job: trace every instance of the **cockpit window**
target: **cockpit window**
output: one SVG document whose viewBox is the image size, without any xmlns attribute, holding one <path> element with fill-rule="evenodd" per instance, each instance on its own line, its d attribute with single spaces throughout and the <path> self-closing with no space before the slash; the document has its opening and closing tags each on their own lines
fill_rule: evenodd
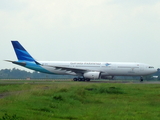
<svg viewBox="0 0 160 120">
<path fill-rule="evenodd" d="M 153 66 L 149 66 L 149 68 L 155 68 Z"/>
</svg>

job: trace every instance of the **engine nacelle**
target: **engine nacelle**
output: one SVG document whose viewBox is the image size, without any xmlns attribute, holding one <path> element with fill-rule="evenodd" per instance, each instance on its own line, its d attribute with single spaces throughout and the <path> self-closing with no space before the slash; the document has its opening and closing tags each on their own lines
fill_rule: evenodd
<svg viewBox="0 0 160 120">
<path fill-rule="evenodd" d="M 87 72 L 82 75 L 86 78 L 95 79 L 99 79 L 100 77 L 100 72 Z"/>
<path fill-rule="evenodd" d="M 113 79 L 113 76 L 101 76 L 101 79 Z"/>
</svg>

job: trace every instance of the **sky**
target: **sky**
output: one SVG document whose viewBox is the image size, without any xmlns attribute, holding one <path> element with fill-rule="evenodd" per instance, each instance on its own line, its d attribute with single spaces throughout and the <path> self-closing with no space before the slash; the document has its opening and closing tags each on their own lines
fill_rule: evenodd
<svg viewBox="0 0 160 120">
<path fill-rule="evenodd" d="M 160 57 L 159 53 L 160 49 L 160 0 L 120 0 L 0 0 L 0 69 L 6 69 L 16 68 L 26 70 L 25 68 L 3 61 L 6 60 L 17 60 L 17 59 L 11 44 L 11 40 L 18 40 L 36 60 L 53 61 L 87 61 L 110 62 L 137 62 L 150 64 L 157 68 L 160 68 Z"/>
</svg>

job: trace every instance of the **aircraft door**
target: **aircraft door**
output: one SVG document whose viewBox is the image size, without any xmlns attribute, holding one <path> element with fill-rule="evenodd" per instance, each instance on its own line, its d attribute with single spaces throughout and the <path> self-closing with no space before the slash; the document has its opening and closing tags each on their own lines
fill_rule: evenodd
<svg viewBox="0 0 160 120">
<path fill-rule="evenodd" d="M 144 66 L 142 65 L 140 65 L 140 71 L 144 71 Z"/>
<path fill-rule="evenodd" d="M 139 68 L 140 66 L 139 72 L 141 75 L 144 71 L 144 65 L 140 65 Z"/>
<path fill-rule="evenodd" d="M 116 65 L 111 65 L 111 70 L 116 70 Z"/>
</svg>

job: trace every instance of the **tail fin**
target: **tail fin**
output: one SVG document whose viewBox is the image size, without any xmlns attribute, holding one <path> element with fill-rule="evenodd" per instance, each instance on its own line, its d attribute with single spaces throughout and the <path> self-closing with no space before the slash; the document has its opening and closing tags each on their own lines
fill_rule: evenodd
<svg viewBox="0 0 160 120">
<path fill-rule="evenodd" d="M 35 61 L 33 57 L 28 53 L 18 41 L 11 41 L 14 49 L 17 56 L 18 60 L 23 61 Z"/>
</svg>

